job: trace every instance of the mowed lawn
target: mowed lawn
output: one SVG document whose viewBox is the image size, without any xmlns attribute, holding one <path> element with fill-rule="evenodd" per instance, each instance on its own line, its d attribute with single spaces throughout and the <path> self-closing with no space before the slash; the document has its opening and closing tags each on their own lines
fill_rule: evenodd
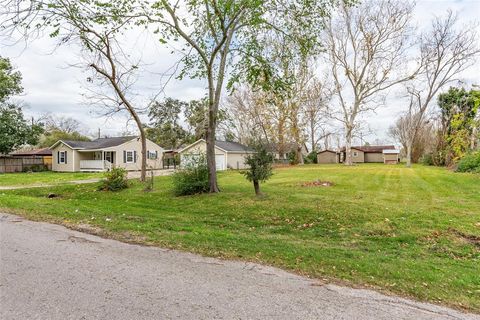
<svg viewBox="0 0 480 320">
<path fill-rule="evenodd" d="M 58 172 L 47 171 L 43 172 L 32 172 L 10 173 L 4 173 L 0 174 L 0 187 L 11 186 L 33 186 L 45 184 L 51 185 L 56 184 L 61 184 L 72 181 L 93 179 L 96 178 L 102 178 L 102 175 L 98 173 L 70 172 Z"/>
<path fill-rule="evenodd" d="M 52 221 L 117 239 L 185 250 L 212 256 L 255 261 L 283 268 L 323 280 L 379 289 L 383 291 L 480 312 L 480 175 L 454 173 L 442 168 L 417 166 L 413 168 L 377 164 L 346 167 L 338 165 L 309 165 L 278 169 L 270 180 L 261 186 L 266 197 L 256 198 L 251 185 L 237 172 L 219 173 L 220 194 L 176 197 L 171 194 L 171 177 L 156 177 L 154 192 L 144 193 L 140 184 L 136 181 L 132 188 L 118 193 L 96 192 L 96 184 L 6 191 L 0 193 L 0 207 L 3 211 L 16 212 L 31 219 Z M 318 179 L 335 183 L 331 187 L 301 185 Z M 45 198 L 50 191 L 61 196 L 53 199 Z"/>
</svg>

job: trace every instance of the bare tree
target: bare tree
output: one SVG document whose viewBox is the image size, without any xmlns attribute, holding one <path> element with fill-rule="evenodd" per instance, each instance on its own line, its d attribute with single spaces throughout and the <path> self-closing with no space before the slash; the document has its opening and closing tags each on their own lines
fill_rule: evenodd
<svg viewBox="0 0 480 320">
<path fill-rule="evenodd" d="M 433 99 L 442 87 L 449 83 L 457 80 L 461 73 L 469 67 L 475 62 L 475 58 L 480 52 L 477 41 L 477 34 L 474 27 L 466 25 L 461 26 L 457 26 L 458 16 L 449 10 L 445 17 L 437 17 L 432 21 L 432 25 L 430 30 L 422 34 L 420 45 L 421 69 L 418 77 L 408 85 L 407 91 L 411 97 L 408 111 L 406 117 L 412 121 L 408 124 L 409 130 L 406 138 L 407 158 L 407 167 L 411 167 L 412 148 L 417 137 L 427 111 Z"/>
<path fill-rule="evenodd" d="M 41 115 L 38 121 L 43 123 L 45 130 L 49 131 L 54 130 L 59 130 L 67 133 L 80 132 L 83 124 L 79 121 L 71 117 L 57 116 L 50 113 Z"/>
<path fill-rule="evenodd" d="M 226 100 L 228 110 L 232 123 L 235 136 L 239 142 L 248 144 L 258 140 L 267 145 L 271 140 L 271 128 L 270 117 L 267 116 L 265 97 L 263 93 L 258 91 L 253 91 L 251 87 L 247 85 L 243 85 L 236 88 L 232 94 Z"/>
<path fill-rule="evenodd" d="M 386 91 L 394 86 L 411 78 L 414 72 L 408 73 L 406 58 L 411 32 L 410 23 L 412 16 L 413 4 L 403 1 L 380 0 L 380 1 L 368 0 L 354 7 L 341 6 L 337 15 L 327 21 L 326 33 L 327 49 L 327 59 L 330 61 L 336 96 L 340 107 L 340 112 L 332 112 L 332 117 L 338 120 L 343 124 L 345 132 L 346 150 L 345 164 L 352 165 L 351 149 L 354 132 L 358 126 L 357 122 L 359 115 L 374 110 L 383 104 Z"/>
<path fill-rule="evenodd" d="M 321 81 L 316 78 L 312 82 L 311 86 L 307 91 L 307 98 L 305 102 L 304 113 L 305 122 L 308 129 L 309 138 L 310 138 L 311 151 L 317 151 L 320 141 L 326 139 L 326 146 L 328 146 L 328 137 L 332 135 L 331 127 L 328 122 L 330 122 L 326 115 L 329 101 L 331 100 L 332 92 L 326 80 Z"/>
<path fill-rule="evenodd" d="M 142 149 L 141 175 L 140 180 L 145 182 L 146 174 L 146 139 L 144 129 L 139 114 L 139 109 L 133 105 L 132 99 L 128 97 L 132 84 L 132 76 L 138 68 L 138 63 L 132 63 L 128 54 L 124 52 L 124 48 L 118 40 L 133 21 L 131 14 L 132 6 L 124 1 L 110 1 L 110 5 L 106 6 L 98 2 L 66 0 L 32 0 L 28 1 L 12 0 L 8 9 L 8 15 L 11 26 L 16 30 L 22 32 L 25 39 L 44 30 L 50 31 L 50 36 L 59 38 L 59 45 L 66 44 L 73 44 L 80 45 L 82 62 L 81 66 L 93 71 L 93 76 L 87 79 L 94 84 L 96 88 L 105 86 L 111 91 L 107 93 L 94 90 L 89 97 L 93 102 L 109 108 L 108 115 L 122 111 L 127 111 L 136 124 L 140 134 Z M 115 8 L 115 16 L 110 11 L 111 7 Z"/>
<path fill-rule="evenodd" d="M 411 157 L 414 162 L 417 162 L 421 156 L 428 152 L 432 151 L 435 139 L 433 120 L 424 118 L 417 133 L 417 138 L 411 150 Z M 390 127 L 388 132 L 390 136 L 401 144 L 404 152 L 407 152 L 408 139 L 411 131 L 411 124 L 415 122 L 417 114 L 402 113 L 397 119 L 394 124 Z"/>
</svg>

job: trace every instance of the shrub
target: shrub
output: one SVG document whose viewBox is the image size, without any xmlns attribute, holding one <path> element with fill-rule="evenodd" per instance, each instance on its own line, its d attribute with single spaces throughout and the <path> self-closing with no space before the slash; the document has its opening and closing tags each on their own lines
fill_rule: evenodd
<svg viewBox="0 0 480 320">
<path fill-rule="evenodd" d="M 116 167 L 112 169 L 105 174 L 105 179 L 101 181 L 98 189 L 105 191 L 118 191 L 123 189 L 128 188 L 129 184 L 127 178 L 127 172 L 125 169 Z"/>
<path fill-rule="evenodd" d="M 305 157 L 304 162 L 305 164 L 309 164 L 314 163 L 315 165 L 318 161 L 317 160 L 317 153 L 316 151 L 312 151 Z"/>
<path fill-rule="evenodd" d="M 34 164 L 23 168 L 23 172 L 41 172 L 48 171 L 48 167 L 46 165 L 40 164 Z"/>
<path fill-rule="evenodd" d="M 424 165 L 427 166 L 432 166 L 434 165 L 434 161 L 433 156 L 432 154 L 425 154 L 420 158 L 419 162 Z"/>
<path fill-rule="evenodd" d="M 174 173 L 172 177 L 173 183 L 173 191 L 176 196 L 190 195 L 202 193 L 205 193 L 209 191 L 208 174 L 208 169 L 206 161 L 206 157 L 204 155 L 200 155 L 200 157 L 196 157 L 189 160 L 188 164 L 183 164 L 183 169 L 180 170 Z"/>
<path fill-rule="evenodd" d="M 294 165 L 298 164 L 297 158 L 296 156 L 296 152 L 294 151 L 292 151 L 287 154 L 288 161 L 289 159 L 289 164 Z"/>
<path fill-rule="evenodd" d="M 255 192 L 256 196 L 261 195 L 259 182 L 263 182 L 270 178 L 272 174 L 273 155 L 267 152 L 264 147 L 257 147 L 255 153 L 248 155 L 245 159 L 245 164 L 249 166 L 248 170 L 243 172 L 247 180 L 253 182 Z"/>
<path fill-rule="evenodd" d="M 458 163 L 458 165 L 456 171 L 459 172 L 480 172 L 480 151 L 476 151 L 476 152 L 471 153 L 464 156 Z"/>
</svg>

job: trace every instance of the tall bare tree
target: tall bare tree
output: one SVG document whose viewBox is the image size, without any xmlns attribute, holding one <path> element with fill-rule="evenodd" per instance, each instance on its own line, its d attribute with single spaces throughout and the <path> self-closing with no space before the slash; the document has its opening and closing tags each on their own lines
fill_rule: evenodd
<svg viewBox="0 0 480 320">
<path fill-rule="evenodd" d="M 339 111 L 332 112 L 332 117 L 340 121 L 344 126 L 346 146 L 346 155 L 345 164 L 352 165 L 351 149 L 354 132 L 358 126 L 357 122 L 360 115 L 374 110 L 383 104 L 386 91 L 396 85 L 409 80 L 414 72 L 408 73 L 406 58 L 411 32 L 410 24 L 414 5 L 406 1 L 379 0 L 379 1 L 368 0 L 354 7 L 341 6 L 337 13 L 328 20 L 326 29 L 327 49 L 327 58 L 330 63 L 335 90 L 335 95 L 340 106 Z"/>
<path fill-rule="evenodd" d="M 142 149 L 141 175 L 140 180 L 145 182 L 146 174 L 146 136 L 138 111 L 129 95 L 132 83 L 132 74 L 138 69 L 138 64 L 130 61 L 129 55 L 125 53 L 124 48 L 118 40 L 134 20 L 131 16 L 132 7 L 129 3 L 121 0 L 111 0 L 108 5 L 95 1 L 55 0 L 31 0 L 27 1 L 11 0 L 7 12 L 7 16 L 13 29 L 20 32 L 26 38 L 31 37 L 45 30 L 49 32 L 51 37 L 59 38 L 59 45 L 66 44 L 74 44 L 80 46 L 82 61 L 80 65 L 85 68 L 92 70 L 93 74 L 88 79 L 97 88 L 106 85 L 110 93 L 91 91 L 95 93 L 89 96 L 90 100 L 109 108 L 107 113 L 110 114 L 126 110 L 136 124 L 140 134 Z M 111 8 L 116 8 L 113 15 Z"/>
<path fill-rule="evenodd" d="M 328 138 L 332 133 L 331 127 L 328 122 L 327 112 L 328 104 L 331 99 L 332 93 L 326 80 L 321 81 L 315 77 L 307 91 L 307 97 L 305 102 L 304 113 L 305 122 L 307 127 L 312 151 L 317 151 L 320 141 Z M 328 145 L 327 141 L 326 145 Z"/>
<path fill-rule="evenodd" d="M 432 119 L 425 117 L 422 122 L 420 129 L 417 133 L 417 138 L 411 150 L 411 157 L 414 162 L 417 162 L 423 154 L 433 151 L 435 136 L 434 123 L 436 122 Z M 410 125 L 416 120 L 409 117 L 411 116 L 415 117 L 415 115 L 411 115 L 407 113 L 402 113 L 397 119 L 393 125 L 389 128 L 388 132 L 390 136 L 401 144 L 404 151 L 406 154 L 409 135 L 411 131 Z"/>
<path fill-rule="evenodd" d="M 406 138 L 407 156 L 407 167 L 411 167 L 412 150 L 414 143 L 423 122 L 426 113 L 432 101 L 442 87 L 454 81 L 457 81 L 462 72 L 475 63 L 475 58 L 480 52 L 477 41 L 477 34 L 474 27 L 470 25 L 458 26 L 458 16 L 449 10 L 445 17 L 436 17 L 432 22 L 431 29 L 421 35 L 420 47 L 421 67 L 419 75 L 407 87 L 407 91 L 411 97 L 408 111 L 406 113 L 406 118 L 410 120 L 408 124 L 409 130 Z"/>
</svg>

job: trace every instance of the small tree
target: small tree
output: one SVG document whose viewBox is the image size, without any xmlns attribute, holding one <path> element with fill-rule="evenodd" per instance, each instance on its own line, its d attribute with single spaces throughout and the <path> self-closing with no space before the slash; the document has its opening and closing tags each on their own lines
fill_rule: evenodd
<svg viewBox="0 0 480 320">
<path fill-rule="evenodd" d="M 248 170 L 244 172 L 245 177 L 250 181 L 253 182 L 255 193 L 257 196 L 261 195 L 259 182 L 264 182 L 270 178 L 273 173 L 272 172 L 273 155 L 267 152 L 265 147 L 259 147 L 255 153 L 248 155 L 245 159 L 245 163 L 249 166 Z"/>
</svg>

